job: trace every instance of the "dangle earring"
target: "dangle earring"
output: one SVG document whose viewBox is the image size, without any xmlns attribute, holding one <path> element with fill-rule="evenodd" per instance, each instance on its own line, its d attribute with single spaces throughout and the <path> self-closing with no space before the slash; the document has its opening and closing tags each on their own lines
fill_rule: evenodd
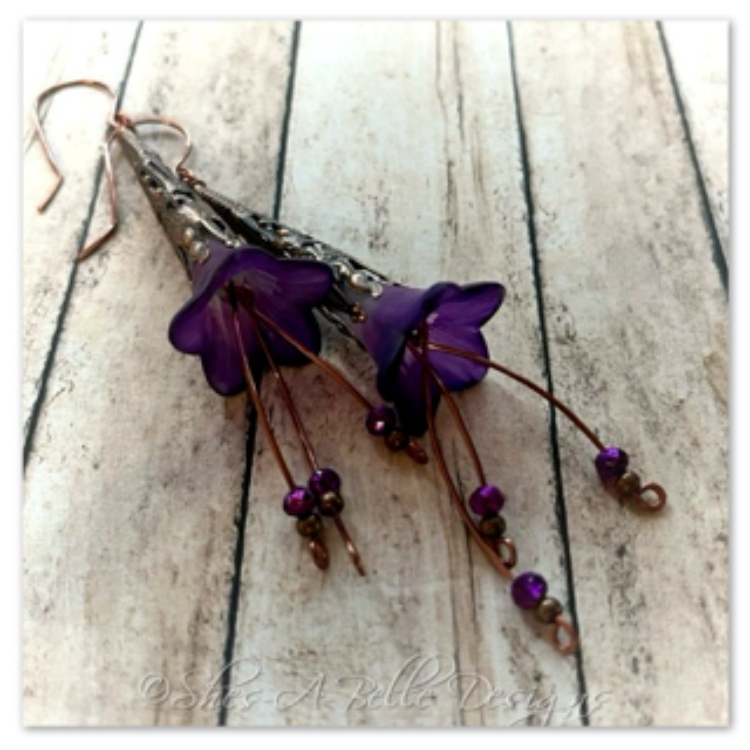
<svg viewBox="0 0 750 750">
<path fill-rule="evenodd" d="M 563 615 L 562 603 L 548 594 L 545 578 L 534 570 L 515 574 L 518 552 L 501 514 L 507 495 L 490 479 L 454 393 L 479 384 L 492 369 L 527 387 L 568 418 L 596 446 L 595 469 L 607 492 L 647 513 L 660 510 L 666 502 L 666 491 L 656 483 L 642 484 L 623 449 L 605 445 L 585 423 L 552 394 L 512 370 L 492 360 L 480 329 L 500 308 L 506 290 L 496 281 L 461 285 L 444 281 L 422 290 L 400 285 L 345 252 L 259 213 L 215 191 L 183 165 L 193 148 L 188 133 L 180 124 L 163 117 L 130 118 L 116 111 L 116 96 L 104 83 L 82 80 L 61 84 L 44 92 L 37 101 L 34 123 L 57 182 L 39 210 L 47 207 L 62 181 L 36 113 L 43 99 L 65 87 L 84 85 L 106 92 L 114 101 L 104 151 L 105 172 L 112 211 L 111 227 L 78 255 L 82 259 L 101 247 L 117 228 L 116 192 L 109 150 L 115 141 L 123 151 L 192 284 L 193 295 L 170 322 L 169 340 L 181 352 L 200 356 L 206 379 L 217 393 L 227 396 L 246 392 L 288 488 L 282 504 L 319 568 L 328 568 L 329 558 L 323 535 L 325 520 L 330 519 L 359 574 L 365 574 L 360 554 L 345 526 L 341 476 L 332 468 L 321 466 L 281 368 L 313 364 L 340 386 L 364 411 L 363 427 L 395 453 L 401 451 L 419 465 L 429 460 L 418 439 L 426 433 L 449 497 L 465 527 L 496 570 L 509 581 L 512 599 L 519 608 L 532 611 L 537 621 L 550 627 L 552 642 L 560 653 L 574 653 L 578 643 L 574 627 Z M 368 352 L 377 366 L 377 388 L 385 403 L 373 404 L 348 377 L 320 357 L 321 337 L 316 311 Z M 265 409 L 258 385 L 262 371 L 272 374 L 311 472 L 306 482 L 298 482 L 287 463 Z M 445 457 L 435 418 L 440 401 L 444 401 L 476 472 L 476 487 L 464 497 Z M 172 170 L 136 136 L 138 126 L 158 123 L 178 130 L 185 138 L 184 154 Z"/>
<path fill-rule="evenodd" d="M 233 231 L 201 197 L 137 137 L 136 129 L 141 125 L 161 124 L 178 130 L 185 138 L 185 149 L 178 165 L 190 154 L 192 147 L 189 135 L 181 125 L 164 117 L 131 118 L 113 110 L 104 147 L 105 174 L 111 206 L 111 224 L 103 234 L 78 253 L 81 261 L 101 247 L 117 228 L 116 190 L 109 149 L 116 141 L 133 170 L 193 286 L 193 296 L 174 317 L 168 333 L 171 343 L 182 352 L 200 355 L 208 383 L 219 395 L 230 396 L 246 391 L 288 488 L 282 503 L 283 510 L 296 521 L 297 532 L 305 539 L 316 566 L 326 569 L 330 559 L 323 535 L 324 519 L 331 520 L 359 574 L 365 575 L 360 556 L 343 520 L 344 501 L 339 473 L 320 464 L 280 368 L 316 362 L 366 408 L 372 408 L 368 400 L 340 373 L 319 358 L 320 331 L 312 310 L 329 294 L 333 274 L 327 266 L 316 261 L 278 259 L 260 248 L 250 246 L 245 238 Z M 297 482 L 283 454 L 261 398 L 258 383 L 263 370 L 271 371 L 290 415 L 311 472 L 306 482 Z M 82 80 L 59 84 L 38 96 L 33 119 L 47 158 L 58 179 L 38 210 L 45 210 L 62 183 L 62 176 L 45 138 L 38 114 L 42 100 L 64 88 L 89 85 L 108 94 L 115 101 L 115 94 L 104 83 Z M 415 442 L 410 452 L 417 461 L 427 460 Z"/>
<path fill-rule="evenodd" d="M 524 376 L 490 359 L 486 342 L 479 329 L 498 311 L 506 293 L 501 284 L 490 282 L 463 285 L 443 281 L 421 290 L 397 284 L 350 255 L 296 229 L 249 209 L 207 187 L 191 172 L 181 166 L 180 173 L 223 218 L 256 245 L 283 258 L 316 260 L 332 268 L 333 288 L 317 309 L 370 354 L 378 369 L 377 387 L 386 404 L 369 411 L 365 425 L 370 434 L 383 436 L 393 451 L 413 444 L 415 438 L 428 432 L 432 451 L 450 498 L 467 530 L 496 570 L 511 582 L 511 598 L 519 608 L 532 611 L 537 621 L 552 627 L 552 640 L 558 650 L 567 654 L 576 651 L 577 637 L 572 624 L 562 616 L 562 604 L 547 594 L 547 583 L 541 574 L 531 571 L 514 574 L 518 553 L 501 512 L 506 498 L 498 486 L 488 483 L 484 466 L 463 414 L 452 392 L 464 390 L 482 381 L 490 368 L 527 387 L 564 415 L 598 450 L 593 462 L 604 488 L 623 504 L 630 503 L 641 511 L 657 512 L 667 503 L 666 491 L 657 483 L 642 484 L 639 475 L 629 469 L 629 456 L 621 447 L 606 446 L 568 406 Z M 466 499 L 449 471 L 435 421 L 435 411 L 443 398 L 473 464 L 478 484 Z"/>
</svg>

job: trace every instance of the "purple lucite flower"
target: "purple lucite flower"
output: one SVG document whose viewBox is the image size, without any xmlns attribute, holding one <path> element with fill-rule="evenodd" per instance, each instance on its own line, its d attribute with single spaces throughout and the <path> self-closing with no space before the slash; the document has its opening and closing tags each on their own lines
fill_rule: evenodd
<svg viewBox="0 0 750 750">
<path fill-rule="evenodd" d="M 438 283 L 427 289 L 416 289 L 404 286 L 386 285 L 378 298 L 357 298 L 366 315 L 365 321 L 354 329 L 378 366 L 378 389 L 383 397 L 394 404 L 403 427 L 409 435 L 422 435 L 427 428 L 427 419 L 422 364 L 419 358 L 407 345 L 407 341 L 426 324 L 428 342 L 446 345 L 488 358 L 488 348 L 479 328 L 492 317 L 502 303 L 505 291 L 502 285 L 488 282 L 461 286 L 451 283 Z M 450 391 L 462 390 L 474 385 L 483 379 L 487 371 L 486 366 L 452 355 L 433 351 L 427 356 L 430 365 Z M 441 397 L 438 388 L 430 379 L 431 403 L 435 409 Z"/>
<path fill-rule="evenodd" d="M 234 328 L 234 316 L 238 316 L 244 346 L 251 368 L 257 370 L 263 367 L 265 357 L 247 310 L 240 304 L 234 309 L 228 291 L 229 282 L 251 293 L 255 307 L 310 350 L 317 353 L 320 349 L 320 330 L 313 314 L 313 307 L 321 303 L 329 291 L 333 280 L 331 270 L 320 262 L 304 260 L 279 260 L 262 250 L 252 247 L 233 249 L 219 242 L 209 244 L 209 255 L 206 261 L 192 265 L 193 296 L 174 317 L 169 327 L 169 339 L 176 348 L 184 353 L 200 355 L 206 377 L 213 390 L 228 397 L 246 389 L 242 363 Z M 266 328 L 263 333 L 274 361 L 280 365 L 301 365 L 307 362 L 304 355 L 273 331 Z"/>
</svg>

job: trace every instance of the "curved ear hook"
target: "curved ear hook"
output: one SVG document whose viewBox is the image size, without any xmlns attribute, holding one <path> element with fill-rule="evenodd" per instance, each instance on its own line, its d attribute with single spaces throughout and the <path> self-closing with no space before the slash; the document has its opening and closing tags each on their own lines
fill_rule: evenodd
<svg viewBox="0 0 750 750">
<path fill-rule="evenodd" d="M 111 127 L 120 127 L 117 113 L 117 98 L 113 90 L 106 84 L 99 81 L 87 79 L 79 79 L 58 84 L 47 88 L 37 97 L 32 115 L 36 133 L 42 146 L 45 157 L 56 178 L 54 184 L 45 199 L 38 205 L 37 210 L 43 212 L 58 192 L 64 180 L 62 172 L 53 154 L 42 125 L 39 111 L 42 103 L 45 99 L 64 89 L 81 86 L 97 89 L 108 95 L 112 101 L 112 107 L 106 123 Z M 118 217 L 116 199 L 116 192 L 109 148 L 111 141 L 111 137 L 106 140 L 103 156 L 110 204 L 111 220 L 110 225 L 102 235 L 82 249 L 77 255 L 77 259 L 81 260 L 90 255 L 107 241 L 115 231 L 118 225 Z"/>
<path fill-rule="evenodd" d="M 176 174 L 181 175 L 183 172 L 190 173 L 183 165 L 192 152 L 193 144 L 188 130 L 178 122 L 163 116 L 154 115 L 135 119 L 127 119 L 123 124 L 133 129 L 139 126 L 144 125 L 158 124 L 166 126 L 180 133 L 183 137 L 185 142 L 184 149 L 179 159 L 173 168 Z"/>
<path fill-rule="evenodd" d="M 40 108 L 43 101 L 49 97 L 64 89 L 81 86 L 97 89 L 108 95 L 112 101 L 112 108 L 108 120 L 108 124 L 114 124 L 117 105 L 116 95 L 109 86 L 100 81 L 85 79 L 79 79 L 54 85 L 46 89 L 37 97 L 32 115 L 36 133 L 41 143 L 45 157 L 56 178 L 55 183 L 46 197 L 38 206 L 37 211 L 43 212 L 59 190 L 64 180 L 62 172 L 53 153 L 42 126 L 40 115 Z"/>
<path fill-rule="evenodd" d="M 122 113 L 117 113 L 117 98 L 113 90 L 103 82 L 87 79 L 79 79 L 58 84 L 48 88 L 37 97 L 32 115 L 35 131 L 41 143 L 45 157 L 56 178 L 55 183 L 46 198 L 38 205 L 37 210 L 43 212 L 58 192 L 64 180 L 63 174 L 55 158 L 41 123 L 40 106 L 45 99 L 64 89 L 81 86 L 97 89 L 110 96 L 113 105 L 107 120 L 107 125 L 111 130 L 103 143 L 103 160 L 110 206 L 111 223 L 104 233 L 80 250 L 76 257 L 79 261 L 88 257 L 101 247 L 115 232 L 119 223 L 116 189 L 111 157 L 111 143 L 123 129 L 135 130 L 138 125 L 161 124 L 178 131 L 185 139 L 185 148 L 174 169 L 178 174 L 190 172 L 182 166 L 192 151 L 192 142 L 188 130 L 174 120 L 160 116 L 154 116 L 132 119 Z"/>
<path fill-rule="evenodd" d="M 83 248 L 76 257 L 80 261 L 86 259 L 102 246 L 115 232 L 119 223 L 116 188 L 111 158 L 111 145 L 122 130 L 127 129 L 134 131 L 139 125 L 160 124 L 176 130 L 184 137 L 185 143 L 184 150 L 175 168 L 176 172 L 181 175 L 180 170 L 190 173 L 182 165 L 189 156 L 192 150 L 192 143 L 188 130 L 177 122 L 163 116 L 150 116 L 133 119 L 119 112 L 109 123 L 112 129 L 104 144 L 103 155 L 111 213 L 111 220 L 110 225 L 103 234 Z"/>
</svg>

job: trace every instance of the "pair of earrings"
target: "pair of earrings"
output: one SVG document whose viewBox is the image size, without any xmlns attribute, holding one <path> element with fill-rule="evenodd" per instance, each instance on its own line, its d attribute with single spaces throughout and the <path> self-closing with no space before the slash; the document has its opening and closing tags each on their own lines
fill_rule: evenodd
<svg viewBox="0 0 750 750">
<path fill-rule="evenodd" d="M 163 117 L 131 118 L 117 111 L 115 94 L 104 82 L 81 80 L 56 85 L 39 95 L 33 117 L 37 132 L 57 182 L 39 208 L 44 211 L 63 181 L 41 125 L 38 108 L 43 100 L 66 87 L 87 86 L 103 91 L 113 100 L 104 150 L 104 163 L 112 214 L 110 228 L 78 254 L 80 261 L 100 248 L 117 229 L 117 202 L 110 150 L 116 141 L 131 166 L 192 285 L 192 295 L 174 317 L 169 328 L 169 340 L 181 352 L 200 357 L 207 381 L 217 393 L 228 397 L 245 391 L 257 414 L 259 424 L 288 488 L 279 504 L 306 545 L 316 566 L 324 570 L 330 564 L 324 527 L 333 525 L 358 573 L 365 575 L 364 562 L 344 520 L 345 498 L 337 468 L 322 465 L 284 375 L 284 368 L 313 364 L 336 383 L 363 411 L 363 430 L 382 440 L 389 451 L 403 452 L 419 466 L 430 459 L 420 440 L 425 434 L 449 498 L 467 530 L 492 565 L 509 582 L 513 602 L 550 628 L 552 642 L 562 654 L 576 651 L 577 635 L 557 599 L 548 595 L 546 579 L 536 571 L 515 572 L 518 554 L 502 513 L 506 495 L 488 474 L 455 394 L 478 384 L 492 369 L 526 386 L 563 414 L 594 444 L 594 467 L 608 493 L 645 511 L 659 511 L 667 500 L 660 484 L 642 484 L 623 449 L 605 445 L 575 413 L 546 390 L 491 359 L 481 328 L 501 307 L 506 290 L 496 281 L 461 285 L 442 281 L 422 290 L 400 285 L 345 252 L 261 214 L 217 192 L 183 165 L 193 149 L 188 132 L 178 123 Z M 320 356 L 322 338 L 316 315 L 322 315 L 342 334 L 356 340 L 377 365 L 377 389 L 384 403 L 373 404 L 351 379 Z M 310 470 L 303 481 L 292 472 L 269 419 L 258 385 L 263 372 L 273 376 Z M 477 479 L 469 492 L 463 492 L 448 466 L 436 420 L 436 410 L 443 401 L 470 458 Z M 138 138 L 137 127 L 147 124 L 161 124 L 178 130 L 185 138 L 185 149 L 177 165 L 170 167 Z"/>
</svg>

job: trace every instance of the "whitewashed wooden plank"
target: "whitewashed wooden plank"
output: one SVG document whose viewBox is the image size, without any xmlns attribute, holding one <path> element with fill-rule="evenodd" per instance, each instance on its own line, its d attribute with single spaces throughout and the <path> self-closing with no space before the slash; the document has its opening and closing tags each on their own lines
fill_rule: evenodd
<svg viewBox="0 0 750 750">
<path fill-rule="evenodd" d="M 322 458 L 341 472 L 349 504 L 344 516 L 361 551 L 369 575 L 358 578 L 331 529 L 327 534 L 332 560 L 327 573 L 317 571 L 280 506 L 285 487 L 261 436 L 254 464 L 238 633 L 236 687 L 262 667 L 263 702 L 230 711 L 229 722 L 236 725 L 345 725 L 396 726 L 472 724 L 505 725 L 517 721 L 542 722 L 541 713 L 500 705 L 464 708 L 444 683 L 423 709 L 415 706 L 417 694 L 368 707 L 353 698 L 360 678 L 364 690 L 388 686 L 415 657 L 455 659 L 460 672 L 478 675 L 507 694 L 576 697 L 575 662 L 560 656 L 531 630 L 511 604 L 504 583 L 469 543 L 433 467 L 419 469 L 402 456 L 392 456 L 363 431 L 363 413 L 309 367 L 289 377 Z M 539 342 L 505 26 L 501 24 L 323 23 L 303 23 L 288 150 L 282 219 L 359 256 L 400 281 L 419 287 L 447 278 L 463 282 L 498 278 L 508 286 L 507 302 L 486 332 L 494 349 L 521 370 L 540 376 Z M 545 410 L 505 383 L 492 382 L 462 399 L 493 477 L 508 491 L 507 517 L 524 567 L 542 569 L 561 598 L 566 599 L 554 511 Z M 353 345 L 327 343 L 326 354 L 356 376 L 375 400 L 373 369 Z M 271 409 L 288 457 L 298 456 L 290 422 L 275 396 Z M 455 434 L 446 440 L 451 464 L 465 484 L 474 481 L 465 457 L 456 454 Z M 286 690 L 299 699 L 286 711 L 273 701 Z M 578 723 L 574 712 L 552 716 L 551 723 Z M 293 460 L 298 478 L 307 476 L 302 460 Z M 453 429 L 443 414 L 443 428 Z"/>
<path fill-rule="evenodd" d="M 664 21 L 663 28 L 689 127 L 725 258 L 729 261 L 729 74 L 729 24 L 724 21 L 703 21 Z"/>
<path fill-rule="evenodd" d="M 243 489 L 245 446 L 244 406 L 241 400 L 225 401 L 209 391 L 196 360 L 173 351 L 165 337 L 170 318 L 189 295 L 189 285 L 128 166 L 116 159 L 123 223 L 119 235 L 80 268 L 27 471 L 25 509 L 24 722 L 35 725 L 92 725 L 217 724 L 217 696 L 209 687 L 223 667 L 236 539 L 235 517 Z M 194 131 L 197 148 L 195 166 L 211 180 L 232 169 L 238 188 L 266 207 L 272 202 L 292 26 L 288 23 L 145 24 L 123 106 L 130 113 L 166 111 Z M 41 220 L 27 227 L 28 251 L 59 240 Z M 149 699 L 139 692 L 140 681 L 150 673 L 168 679 L 171 692 L 159 701 L 159 683 Z M 243 67 L 225 65 L 227 56 L 244 60 Z M 234 114 L 246 109 L 253 114 L 238 122 Z M 185 695 L 184 678 L 196 695 Z M 65 157 L 75 165 L 75 151 Z M 248 152 L 235 151 L 242 142 Z"/>
<path fill-rule="evenodd" d="M 71 267 L 92 196 L 93 180 L 101 154 L 95 145 L 102 139 L 108 103 L 98 92 L 71 90 L 44 108 L 50 140 L 66 178 L 63 187 L 46 213 L 39 217 L 36 206 L 46 197 L 54 182 L 39 145 L 34 138 L 30 113 L 36 96 L 47 87 L 65 80 L 84 77 L 103 79 L 117 86 L 124 74 L 136 30 L 136 23 L 29 22 L 24 25 L 24 81 L 22 98 L 24 106 L 24 168 L 23 203 L 24 248 L 23 269 L 23 337 L 24 359 L 23 388 L 23 415 L 26 431 L 31 410 L 38 396 L 42 373 L 71 272 Z"/>
<path fill-rule="evenodd" d="M 670 494 L 670 505 L 658 519 L 621 511 L 598 487 L 585 443 L 565 426 L 560 432 L 579 614 L 583 623 L 585 680 L 590 694 L 604 694 L 605 702 L 591 720 L 596 725 L 723 725 L 728 720 L 727 545 L 727 305 L 701 214 L 701 206 L 656 28 L 643 23 L 513 23 L 523 116 L 529 147 L 534 205 L 554 380 L 558 392 L 576 403 L 604 438 L 631 451 L 633 468 L 646 479 L 661 482 Z"/>
</svg>

